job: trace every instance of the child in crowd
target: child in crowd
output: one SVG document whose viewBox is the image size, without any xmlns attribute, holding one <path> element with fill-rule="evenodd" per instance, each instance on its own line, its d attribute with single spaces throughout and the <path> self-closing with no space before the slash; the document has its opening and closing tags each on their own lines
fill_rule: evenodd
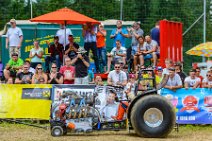
<svg viewBox="0 0 212 141">
<path fill-rule="evenodd" d="M 104 85 L 103 81 L 102 80 L 101 76 L 97 76 L 99 75 L 96 76 L 94 81 L 96 85 Z"/>
<path fill-rule="evenodd" d="M 129 76 L 129 80 L 126 86 L 126 88 L 125 92 L 129 100 L 130 98 L 130 100 L 134 99 L 135 95 L 135 85 L 136 79 L 135 74 L 130 74 Z"/>
</svg>

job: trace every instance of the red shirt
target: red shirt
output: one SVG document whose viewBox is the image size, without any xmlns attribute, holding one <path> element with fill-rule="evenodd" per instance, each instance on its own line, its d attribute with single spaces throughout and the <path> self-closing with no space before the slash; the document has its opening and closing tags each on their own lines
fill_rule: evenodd
<svg viewBox="0 0 212 141">
<path fill-rule="evenodd" d="M 71 66 L 70 67 L 64 66 L 63 65 L 60 69 L 60 73 L 63 75 L 64 79 L 64 84 L 74 84 L 75 71 L 75 67 Z M 73 80 L 65 80 L 65 78 L 73 78 Z"/>
<path fill-rule="evenodd" d="M 97 43 L 96 41 L 97 45 L 97 48 L 100 48 L 105 47 L 105 36 L 101 33 L 98 31 L 96 35 L 97 39 Z M 105 31 L 104 29 L 103 31 Z"/>
</svg>

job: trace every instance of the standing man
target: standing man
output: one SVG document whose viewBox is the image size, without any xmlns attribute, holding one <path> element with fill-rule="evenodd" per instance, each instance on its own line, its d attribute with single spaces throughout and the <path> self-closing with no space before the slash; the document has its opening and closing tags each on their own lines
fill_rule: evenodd
<svg viewBox="0 0 212 141">
<path fill-rule="evenodd" d="M 59 38 L 59 43 L 63 45 L 64 46 L 65 46 L 69 43 L 68 38 L 69 35 L 73 35 L 71 30 L 69 28 L 65 28 L 65 26 L 66 25 L 62 24 L 61 23 L 60 28 L 56 33 L 56 36 L 60 37 Z M 66 30 L 66 35 L 65 33 Z"/>
<path fill-rule="evenodd" d="M 120 20 L 118 20 L 116 24 L 117 28 L 112 30 L 110 37 L 112 39 L 114 39 L 113 46 L 114 48 L 116 46 L 116 42 L 117 40 L 121 41 L 121 44 L 124 48 L 125 46 L 125 38 L 128 38 L 128 33 L 126 29 L 124 28 L 122 28 L 122 21 Z"/>
<path fill-rule="evenodd" d="M 104 68 L 104 73 L 106 70 L 106 60 L 107 62 L 106 57 L 106 44 L 105 40 L 106 42 L 106 37 L 107 33 L 105 29 L 104 30 L 104 25 L 101 23 L 99 26 L 98 31 L 96 35 L 97 39 L 97 54 L 98 58 L 102 60 L 101 62 L 98 63 L 101 64 L 102 61 L 102 67 L 103 66 Z"/>
<path fill-rule="evenodd" d="M 71 64 L 74 65 L 75 63 L 75 68 L 76 72 L 75 77 L 75 84 L 89 84 L 88 73 L 88 69 L 90 64 L 89 63 L 89 59 L 87 55 L 86 56 L 86 52 L 83 48 L 79 48 L 77 53 L 79 54 L 73 59 L 72 58 Z"/>
<path fill-rule="evenodd" d="M 151 35 L 152 39 L 156 41 L 158 44 L 159 47 L 160 45 L 160 33 L 159 22 L 160 21 L 156 22 L 155 27 L 151 29 Z"/>
<path fill-rule="evenodd" d="M 133 27 L 131 28 L 127 28 L 128 32 L 130 38 L 132 38 L 131 47 L 132 47 L 132 51 L 131 55 L 133 55 L 133 57 L 136 53 L 137 52 L 138 40 L 139 37 L 143 36 L 144 32 L 140 27 L 140 22 L 134 22 Z"/>
<path fill-rule="evenodd" d="M 97 55 L 97 41 L 96 37 L 97 31 L 97 27 L 91 24 L 91 23 L 87 23 L 83 25 L 83 30 L 82 35 L 84 39 L 84 49 L 88 52 L 86 53 L 88 57 L 89 55 L 90 48 L 92 51 L 95 63 L 96 69 L 97 74 L 99 71 L 99 61 Z"/>
<path fill-rule="evenodd" d="M 60 37 L 56 36 L 54 38 L 54 43 L 50 45 L 48 43 L 49 48 L 48 46 L 48 51 L 50 54 L 50 56 L 46 56 L 45 59 L 45 68 L 48 73 L 49 71 L 49 64 L 53 62 L 54 61 L 56 61 L 57 68 L 60 68 L 62 60 L 63 60 L 63 45 L 59 43 L 59 38 Z"/>
<path fill-rule="evenodd" d="M 21 47 L 23 39 L 23 35 L 22 30 L 18 27 L 16 25 L 16 20 L 14 19 L 12 19 L 10 20 L 11 28 L 9 28 L 6 34 L 6 47 L 8 50 L 8 42 L 9 44 L 9 54 L 10 58 L 12 58 L 12 54 L 15 53 L 17 53 L 20 58 L 21 56 Z"/>
</svg>

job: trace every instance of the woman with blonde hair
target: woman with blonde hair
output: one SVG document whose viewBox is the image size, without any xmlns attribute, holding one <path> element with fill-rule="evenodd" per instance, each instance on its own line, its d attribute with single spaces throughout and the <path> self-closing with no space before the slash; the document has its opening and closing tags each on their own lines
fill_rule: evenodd
<svg viewBox="0 0 212 141">
<path fill-rule="evenodd" d="M 47 84 L 47 76 L 43 71 L 42 65 L 40 64 L 39 63 L 36 67 L 36 71 L 32 78 L 32 84 Z"/>
<path fill-rule="evenodd" d="M 39 46 L 39 42 L 35 40 L 34 43 L 34 49 L 33 47 L 30 51 L 29 58 L 31 58 L 31 67 L 35 69 L 36 66 L 42 62 L 41 57 L 42 59 L 43 53 L 43 49 Z"/>
</svg>

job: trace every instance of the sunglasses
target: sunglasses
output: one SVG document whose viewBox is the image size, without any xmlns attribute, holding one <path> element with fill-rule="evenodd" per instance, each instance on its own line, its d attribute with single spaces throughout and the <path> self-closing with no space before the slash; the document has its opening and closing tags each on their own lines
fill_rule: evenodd
<svg viewBox="0 0 212 141">
<path fill-rule="evenodd" d="M 210 77 L 212 76 L 207 74 L 207 75 L 205 76 Z"/>
<path fill-rule="evenodd" d="M 117 68 L 121 68 L 119 67 L 114 67 Z"/>
<path fill-rule="evenodd" d="M 37 70 L 42 70 L 42 68 L 37 68 Z"/>
<path fill-rule="evenodd" d="M 24 69 L 28 69 L 28 67 L 24 67 Z"/>
<path fill-rule="evenodd" d="M 54 68 L 58 68 L 56 67 L 51 67 Z"/>
</svg>

